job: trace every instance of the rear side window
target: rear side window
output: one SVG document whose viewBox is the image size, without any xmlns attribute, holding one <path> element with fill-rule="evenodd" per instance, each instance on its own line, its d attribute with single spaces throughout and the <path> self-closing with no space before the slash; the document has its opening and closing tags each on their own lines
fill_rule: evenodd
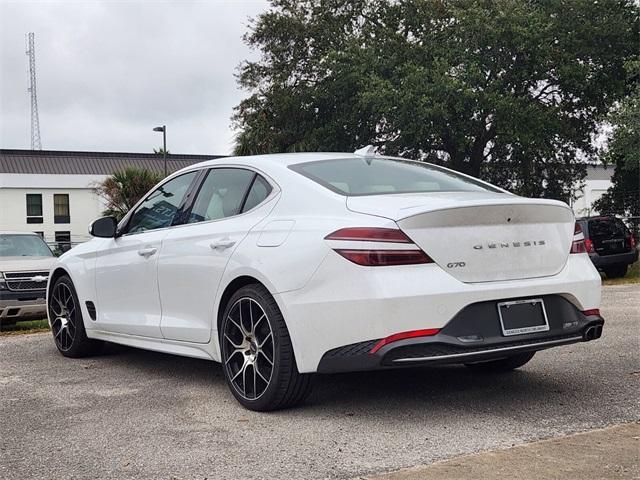
<svg viewBox="0 0 640 480">
<path fill-rule="evenodd" d="M 267 198 L 270 193 L 272 189 L 271 185 L 264 179 L 260 176 L 256 176 L 256 177 L 247 196 L 245 203 L 243 207 L 242 212 L 248 211 L 252 209 L 261 203 Z"/>
<path fill-rule="evenodd" d="M 589 221 L 589 237 L 595 240 L 603 240 L 615 238 L 625 238 L 629 233 L 627 228 L 621 220 L 614 218 L 607 218 L 603 219 L 594 219 Z"/>
<path fill-rule="evenodd" d="M 256 174 L 249 170 L 233 168 L 216 168 L 209 171 L 199 191 L 187 223 L 195 223 L 205 221 L 216 220 L 235 215 L 239 213 L 248 190 Z"/>
<path fill-rule="evenodd" d="M 501 191 L 473 180 L 426 163 L 375 157 L 377 158 L 351 158 L 311 162 L 293 165 L 289 168 L 338 193 L 349 196 L 389 194 L 400 193 L 455 191 L 484 191 L 499 192 Z"/>
</svg>

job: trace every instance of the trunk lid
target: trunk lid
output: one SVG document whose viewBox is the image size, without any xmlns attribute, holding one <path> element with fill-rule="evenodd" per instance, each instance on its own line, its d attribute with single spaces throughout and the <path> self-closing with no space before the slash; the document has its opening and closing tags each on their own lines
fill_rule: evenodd
<svg viewBox="0 0 640 480">
<path fill-rule="evenodd" d="M 566 204 L 552 200 L 530 199 L 507 194 L 487 192 L 438 192 L 432 193 L 347 197 L 347 206 L 351 211 L 390 218 L 395 221 L 403 231 L 441 267 L 459 280 L 465 282 L 483 282 L 513 280 L 556 275 L 564 266 L 568 257 L 573 237 L 575 220 L 572 212 Z"/>
</svg>

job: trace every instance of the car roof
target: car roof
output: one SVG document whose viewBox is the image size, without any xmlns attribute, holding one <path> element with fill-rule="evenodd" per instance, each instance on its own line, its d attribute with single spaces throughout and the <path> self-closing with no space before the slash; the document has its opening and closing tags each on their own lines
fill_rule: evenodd
<svg viewBox="0 0 640 480">
<path fill-rule="evenodd" d="M 460 176 L 470 178 L 505 193 L 509 192 L 489 183 L 469 175 L 427 162 L 386 155 L 381 155 L 368 151 L 374 147 L 370 146 L 352 153 L 342 152 L 306 152 L 282 153 L 241 156 L 221 157 L 191 165 L 173 173 L 171 178 L 187 172 L 203 168 L 220 166 L 245 167 L 251 167 L 269 174 L 288 170 L 290 166 L 298 164 L 319 161 L 338 160 L 361 159 L 370 158 L 427 164 L 439 169 L 455 173 Z"/>
<path fill-rule="evenodd" d="M 296 164 L 316 161 L 355 158 L 364 158 L 353 153 L 335 152 L 299 152 L 297 153 L 285 153 L 267 154 L 246 156 L 224 157 L 210 160 L 193 165 L 194 166 L 213 166 L 221 164 L 236 164 L 260 166 L 265 166 L 270 165 L 287 167 Z"/>
<path fill-rule="evenodd" d="M 188 166 L 174 173 L 173 176 L 192 170 L 199 169 L 206 167 L 225 166 L 252 167 L 268 174 L 274 173 L 277 171 L 288 170 L 289 166 L 302 163 L 326 160 L 361 159 L 365 157 L 353 153 L 335 152 L 297 152 L 295 153 L 283 153 L 240 156 L 222 157 L 209 160 Z M 389 158 L 391 157 L 380 156 L 376 155 L 376 158 Z"/>
</svg>

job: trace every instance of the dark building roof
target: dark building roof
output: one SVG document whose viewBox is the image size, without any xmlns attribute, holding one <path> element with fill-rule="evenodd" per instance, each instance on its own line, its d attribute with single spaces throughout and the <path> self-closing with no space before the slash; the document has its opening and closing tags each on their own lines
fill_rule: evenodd
<svg viewBox="0 0 640 480">
<path fill-rule="evenodd" d="M 97 175 L 110 175 L 116 170 L 131 166 L 163 172 L 163 158 L 161 154 L 145 153 L 95 152 L 35 150 L 0 149 L 0 173 L 39 174 L 74 174 Z M 217 155 L 200 155 L 174 154 L 168 153 L 167 158 L 167 170 L 172 172 L 193 164 L 223 156 Z"/>
</svg>

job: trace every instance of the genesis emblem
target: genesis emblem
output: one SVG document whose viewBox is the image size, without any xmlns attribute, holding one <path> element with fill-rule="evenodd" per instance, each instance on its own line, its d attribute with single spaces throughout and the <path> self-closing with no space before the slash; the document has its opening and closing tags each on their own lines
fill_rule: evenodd
<svg viewBox="0 0 640 480">
<path fill-rule="evenodd" d="M 492 249 L 515 248 L 523 247 L 542 246 L 546 245 L 546 240 L 539 240 L 537 241 L 530 241 L 498 242 L 492 242 L 485 244 L 475 244 L 472 249 L 481 250 L 485 248 Z"/>
</svg>

